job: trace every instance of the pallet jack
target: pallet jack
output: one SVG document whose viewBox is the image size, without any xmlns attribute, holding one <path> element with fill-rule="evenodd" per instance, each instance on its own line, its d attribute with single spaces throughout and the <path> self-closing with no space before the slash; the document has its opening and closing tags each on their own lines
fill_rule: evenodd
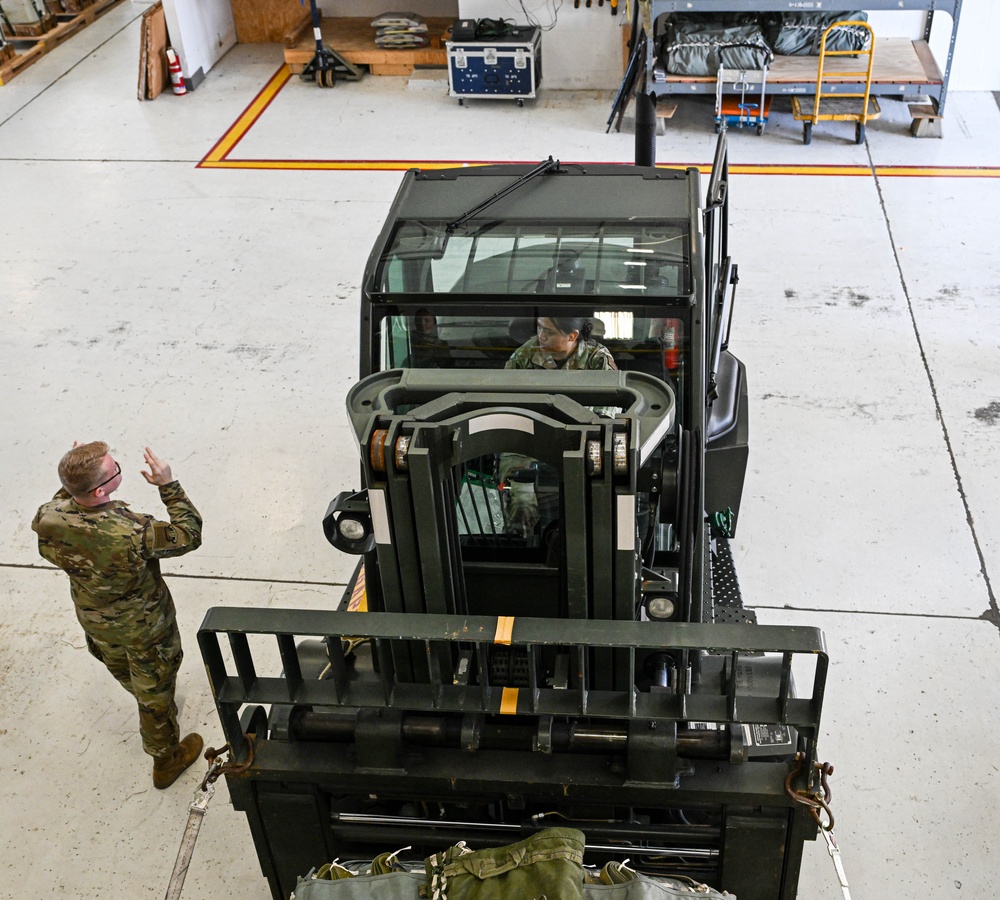
<svg viewBox="0 0 1000 900">
<path fill-rule="evenodd" d="M 316 52 L 313 58 L 305 67 L 300 75 L 301 80 L 313 80 L 320 88 L 332 88 L 338 78 L 350 81 L 360 80 L 364 74 L 363 70 L 348 61 L 323 43 L 320 25 L 320 14 L 315 0 L 310 0 L 313 31 L 316 43 Z"/>
</svg>

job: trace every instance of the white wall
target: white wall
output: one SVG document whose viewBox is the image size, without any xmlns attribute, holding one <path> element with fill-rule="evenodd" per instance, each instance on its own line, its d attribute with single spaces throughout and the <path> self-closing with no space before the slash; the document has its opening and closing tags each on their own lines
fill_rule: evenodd
<svg viewBox="0 0 1000 900">
<path fill-rule="evenodd" d="M 960 17 L 958 34 L 948 90 L 1000 91 L 1000 55 L 996 48 L 1000 40 L 1000 6 L 993 0 L 965 0 Z M 951 27 L 951 21 L 948 16 L 940 13 L 935 16 L 931 41 L 931 46 L 942 69 L 947 55 L 947 45 Z"/>
<path fill-rule="evenodd" d="M 171 44 L 178 54 L 185 78 L 191 87 L 196 87 L 216 62 L 237 43 L 235 24 L 230 0 L 162 0 Z"/>
<path fill-rule="evenodd" d="M 981 0 L 965 0 L 959 19 L 959 26 L 950 76 L 949 90 L 1000 90 L 1000 55 L 996 48 L 1000 38 L 1000 4 Z M 877 35 L 923 38 L 925 27 L 925 12 L 896 13 L 881 11 L 869 13 L 869 21 Z M 946 13 L 938 12 L 934 15 L 930 45 L 939 66 L 943 71 L 946 63 L 952 28 L 952 19 Z"/>
<path fill-rule="evenodd" d="M 619 4 L 619 16 L 612 16 L 608 2 L 602 7 L 594 0 L 590 9 L 586 8 L 586 0 L 582 0 L 580 8 L 574 8 L 571 0 L 565 0 L 556 13 L 552 2 L 542 0 L 524 0 L 524 7 L 535 22 L 528 22 L 520 4 L 514 0 L 459 0 L 460 15 L 464 18 L 502 18 L 512 20 L 517 25 L 538 24 L 543 27 L 554 26 L 541 34 L 542 58 L 542 87 L 550 89 L 617 89 L 622 77 L 621 23 L 626 22 L 624 0 Z"/>
</svg>

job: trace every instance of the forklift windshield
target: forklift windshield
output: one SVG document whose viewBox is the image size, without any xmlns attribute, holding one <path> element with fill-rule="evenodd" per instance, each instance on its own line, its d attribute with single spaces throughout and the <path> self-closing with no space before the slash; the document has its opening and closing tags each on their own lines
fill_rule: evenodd
<svg viewBox="0 0 1000 900">
<path fill-rule="evenodd" d="M 402 221 L 380 263 L 376 290 L 381 293 L 543 294 L 558 295 L 593 294 L 636 297 L 675 297 L 690 294 L 690 240 L 687 225 L 684 221 L 547 223 L 507 221 L 467 225 L 450 233 L 444 222 Z"/>
<path fill-rule="evenodd" d="M 682 319 L 673 317 L 686 314 L 687 309 L 635 307 L 626 311 L 561 305 L 557 308 L 523 303 L 507 309 L 497 306 L 481 308 L 471 304 L 454 305 L 438 302 L 428 296 L 426 305 L 386 306 L 374 318 L 378 368 L 503 369 L 518 348 L 537 341 L 538 319 L 552 314 L 578 316 L 591 325 L 590 345 L 600 345 L 609 351 L 617 369 L 648 372 L 664 380 L 675 382 L 681 378 L 685 357 L 684 346 L 686 330 Z"/>
</svg>

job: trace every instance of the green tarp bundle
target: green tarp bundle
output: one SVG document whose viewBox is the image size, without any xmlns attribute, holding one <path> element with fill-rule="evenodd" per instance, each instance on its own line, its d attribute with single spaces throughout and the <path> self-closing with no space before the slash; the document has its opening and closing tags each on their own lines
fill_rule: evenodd
<svg viewBox="0 0 1000 900">
<path fill-rule="evenodd" d="M 776 54 L 787 55 L 818 55 L 823 32 L 830 26 L 839 21 L 867 21 L 867 14 L 863 11 L 845 11 L 841 12 L 808 13 L 794 12 L 777 14 L 771 17 L 765 28 L 765 36 Z M 833 30 L 827 38 L 826 47 L 827 51 L 860 51 L 865 49 L 870 36 L 867 29 L 857 26 L 844 26 Z"/>
<path fill-rule="evenodd" d="M 739 69 L 761 69 L 772 61 L 773 54 L 763 35 L 757 16 L 734 14 L 681 14 L 671 16 L 661 47 L 661 59 L 667 72 L 675 75 L 716 76 L 720 67 Z"/>
<path fill-rule="evenodd" d="M 818 55 L 824 30 L 838 21 L 868 21 L 865 11 L 834 12 L 740 13 L 680 13 L 670 15 L 660 42 L 659 55 L 666 72 L 675 75 L 715 77 L 721 67 L 739 70 L 759 70 L 771 64 L 775 55 Z M 859 52 L 866 49 L 870 36 L 868 30 L 859 26 L 843 26 L 832 31 L 827 39 L 826 50 Z"/>
<path fill-rule="evenodd" d="M 597 873 L 586 870 L 583 864 L 585 837 L 581 831 L 570 828 L 546 828 L 517 843 L 473 852 L 461 842 L 424 860 L 423 871 L 408 870 L 395 859 L 396 854 L 383 854 L 363 869 L 366 874 L 355 874 L 349 867 L 332 862 L 298 880 L 293 900 L 506 900 L 545 897 L 549 900 L 684 900 L 692 897 L 737 899 L 733 896 L 688 880 L 645 876 L 620 863 L 610 863 Z"/>
</svg>

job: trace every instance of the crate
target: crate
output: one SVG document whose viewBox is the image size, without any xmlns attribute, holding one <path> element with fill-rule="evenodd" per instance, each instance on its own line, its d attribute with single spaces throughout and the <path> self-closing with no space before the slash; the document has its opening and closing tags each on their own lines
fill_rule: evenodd
<svg viewBox="0 0 1000 900">
<path fill-rule="evenodd" d="M 93 4 L 96 0 L 45 0 L 45 7 L 51 15 L 59 17 L 70 16 L 76 15 Z"/>
<path fill-rule="evenodd" d="M 16 41 L 22 39 L 41 38 L 45 36 L 48 32 L 56 27 L 57 23 L 53 16 L 46 14 L 40 19 L 33 22 L 15 23 L 11 23 L 11 30 L 10 41 Z"/>
<path fill-rule="evenodd" d="M 449 96 L 458 98 L 460 104 L 467 98 L 516 99 L 521 106 L 524 99 L 534 98 L 541 78 L 541 60 L 540 29 L 529 26 L 515 30 L 512 34 L 471 41 L 447 41 Z"/>
<path fill-rule="evenodd" d="M 9 58 L 4 59 L 4 53 L 0 49 L 0 85 L 5 84 L 40 58 L 124 0 L 59 0 L 65 12 L 53 15 L 49 12 L 50 2 L 46 0 L 46 15 L 44 21 L 52 24 L 39 34 L 19 34 L 15 25 L 15 34 L 8 39 Z M 66 3 L 79 9 L 75 14 L 66 10 Z"/>
</svg>

